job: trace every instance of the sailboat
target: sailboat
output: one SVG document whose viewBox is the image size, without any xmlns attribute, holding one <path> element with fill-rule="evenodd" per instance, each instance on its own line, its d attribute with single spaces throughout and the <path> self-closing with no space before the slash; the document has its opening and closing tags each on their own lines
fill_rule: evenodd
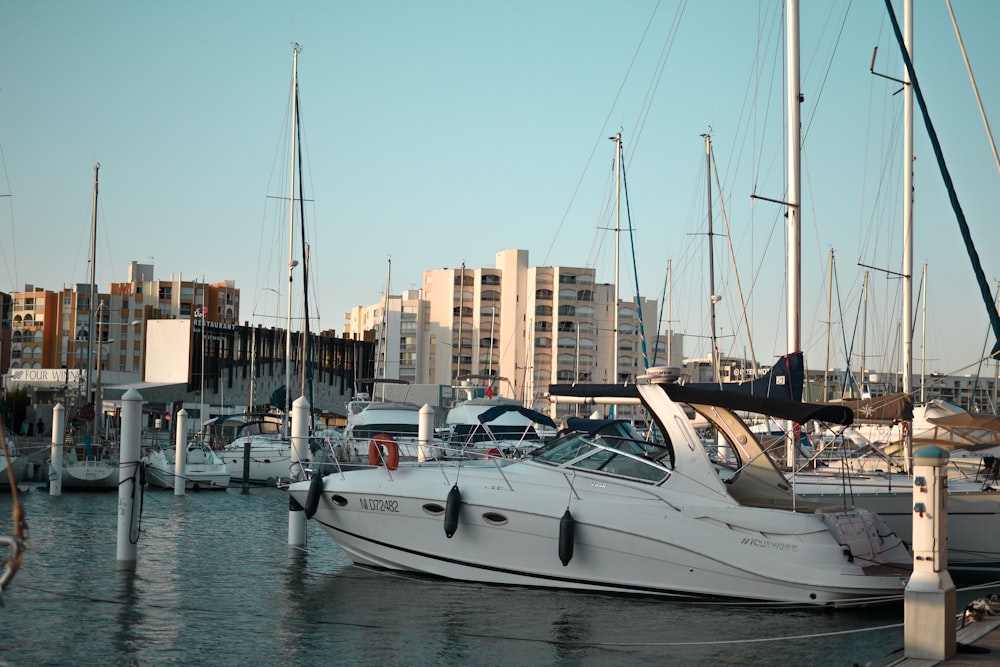
<svg viewBox="0 0 1000 667">
<path fill-rule="evenodd" d="M 223 460 L 230 468 L 232 482 L 243 482 L 256 484 L 279 485 L 300 475 L 303 467 L 296 459 L 289 432 L 289 422 L 291 410 L 292 316 L 292 295 L 293 271 L 299 264 L 294 255 L 295 221 L 295 204 L 302 201 L 302 196 L 296 197 L 296 168 L 301 169 L 300 149 L 298 139 L 299 124 L 298 111 L 299 106 L 297 64 L 301 46 L 293 44 L 293 55 L 291 106 L 291 143 L 288 246 L 288 267 L 285 349 L 285 380 L 282 404 L 280 428 L 270 419 L 265 418 L 249 420 L 235 439 L 223 446 L 219 452 Z M 304 337 L 308 340 L 308 324 Z M 301 185 L 301 173 L 297 182 Z M 306 369 L 302 369 L 305 380 Z"/>
<path fill-rule="evenodd" d="M 64 451 L 61 471 L 50 470 L 50 476 L 61 475 L 62 489 L 97 489 L 112 490 L 118 488 L 120 476 L 118 449 L 113 443 L 102 443 L 100 439 L 100 421 L 102 417 L 100 398 L 101 339 L 104 334 L 101 327 L 101 312 L 103 304 L 98 305 L 95 270 L 97 235 L 97 219 L 100 163 L 94 166 L 93 210 L 91 236 L 89 300 L 89 317 L 87 357 L 86 389 L 88 405 L 84 406 L 92 421 L 94 431 L 85 435 L 83 445 L 69 446 Z M 90 381 L 96 365 L 97 370 L 95 382 Z M 95 337 L 94 332 L 95 318 L 97 322 L 97 332 Z M 94 355 L 95 338 L 99 346 Z"/>
<path fill-rule="evenodd" d="M 849 504 L 875 512 L 883 517 L 892 530 L 908 543 L 912 541 L 914 504 L 912 472 L 907 465 L 904 474 L 895 474 L 891 471 L 861 474 L 802 471 L 792 472 L 789 476 L 797 496 L 813 501 Z M 1000 521 L 1000 493 L 976 480 L 948 480 L 948 568 L 953 571 L 987 571 L 994 574 L 1000 569 L 1000 533 L 994 529 Z M 907 95 L 915 94 L 924 108 L 917 81 L 909 56 L 910 47 L 904 40 L 891 8 L 887 6 L 907 70 L 910 85 L 904 86 Z M 905 212 L 904 274 L 911 273 L 912 238 L 908 207 Z M 907 462 L 912 454 L 912 413 L 899 419 L 907 425 L 902 438 L 903 460 Z M 947 174 L 933 128 L 925 112 L 925 121 L 947 185 L 951 190 L 951 180 Z M 986 302 L 995 333 L 1000 337 L 1000 320 L 990 297 Z M 904 369 L 908 367 L 913 342 L 905 342 Z M 956 205 L 956 213 L 964 235 L 969 235 L 961 210 Z M 904 322 L 911 322 L 909 300 L 904 297 Z M 789 321 L 798 321 L 798 306 L 793 311 L 790 297 Z M 981 278 L 981 268 L 974 257 L 973 265 L 977 278 Z M 909 371 L 904 373 L 904 390 L 910 390 Z M 797 132 L 788 142 L 798 147 L 799 141 Z M 798 244 L 789 242 L 790 255 L 798 250 Z M 912 170 L 912 160 L 906 157 L 904 169 Z M 912 134 L 912 119 L 908 117 L 906 132 Z M 912 192 L 906 186 L 904 197 L 909 200 Z M 953 204 L 957 204 L 957 196 L 951 191 Z"/>
</svg>

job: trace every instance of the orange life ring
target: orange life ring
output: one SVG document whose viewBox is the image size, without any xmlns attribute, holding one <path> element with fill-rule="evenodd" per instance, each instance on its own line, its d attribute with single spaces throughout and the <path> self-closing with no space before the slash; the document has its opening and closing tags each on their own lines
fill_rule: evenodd
<svg viewBox="0 0 1000 667">
<path fill-rule="evenodd" d="M 503 452 L 495 447 L 490 449 L 485 453 L 484 458 L 486 460 L 493 458 L 504 458 Z"/>
<path fill-rule="evenodd" d="M 384 456 L 385 467 L 389 470 L 397 470 L 399 462 L 399 449 L 397 444 L 393 438 L 385 433 L 374 435 L 369 443 L 368 460 L 370 465 L 377 466 L 382 465 Z"/>
</svg>

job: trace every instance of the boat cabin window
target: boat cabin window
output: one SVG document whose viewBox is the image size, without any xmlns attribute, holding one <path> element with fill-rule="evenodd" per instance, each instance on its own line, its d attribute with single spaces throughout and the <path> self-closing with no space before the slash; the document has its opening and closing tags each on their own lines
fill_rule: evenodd
<svg viewBox="0 0 1000 667">
<path fill-rule="evenodd" d="M 624 422 L 610 422 L 601 428 L 589 431 L 570 431 L 535 451 L 532 459 L 550 465 L 583 470 L 595 473 L 638 480 L 658 484 L 669 477 L 670 470 L 667 464 L 669 448 L 659 444 L 645 441 L 631 426 Z"/>
</svg>

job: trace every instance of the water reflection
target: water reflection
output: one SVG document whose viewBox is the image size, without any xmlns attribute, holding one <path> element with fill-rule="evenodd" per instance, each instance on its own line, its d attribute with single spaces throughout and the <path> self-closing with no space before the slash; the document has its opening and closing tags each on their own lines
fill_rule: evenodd
<svg viewBox="0 0 1000 667">
<path fill-rule="evenodd" d="M 126 660 L 123 664 L 140 664 L 135 655 L 138 646 L 142 646 L 141 629 L 145 624 L 145 616 L 139 604 L 139 598 L 136 586 L 136 569 L 134 563 L 127 563 L 117 566 L 116 577 L 115 600 L 118 605 L 116 630 L 113 634 L 113 649 L 116 655 Z"/>
<path fill-rule="evenodd" d="M 0 661 L 26 665 L 109 664 L 132 665 L 408 665 L 639 665 L 677 663 L 761 664 L 773 662 L 775 643 L 717 644 L 721 640 L 751 640 L 859 628 L 901 621 L 902 609 L 859 612 L 770 612 L 758 609 L 688 606 L 650 600 L 447 581 L 355 566 L 316 524 L 308 524 L 308 545 L 302 549 L 287 546 L 287 496 L 279 490 L 255 488 L 245 495 L 236 490 L 214 494 L 145 493 L 137 563 L 122 569 L 116 559 L 117 494 L 67 494 L 53 498 L 37 491 L 23 497 L 32 535 L 22 569 L 5 595 L 4 632 L 0 637 Z M 781 650 L 785 665 L 875 661 L 903 642 L 900 628 L 872 633 L 782 641 Z"/>
</svg>

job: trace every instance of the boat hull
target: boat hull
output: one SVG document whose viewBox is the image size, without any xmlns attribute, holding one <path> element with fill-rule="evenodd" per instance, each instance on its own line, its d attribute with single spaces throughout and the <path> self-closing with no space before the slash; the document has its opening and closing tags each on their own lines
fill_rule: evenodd
<svg viewBox="0 0 1000 667">
<path fill-rule="evenodd" d="M 795 517 L 796 534 L 782 534 L 790 525 L 788 513 L 735 506 L 679 507 L 650 487 L 636 488 L 602 479 L 576 479 L 572 494 L 561 474 L 540 482 L 525 465 L 485 462 L 458 467 L 445 464 L 401 465 L 397 471 L 361 470 L 327 476 L 314 518 L 357 563 L 469 581 L 692 599 L 713 598 L 813 605 L 849 606 L 902 595 L 907 572 L 873 577 L 848 560 L 821 520 L 810 514 Z M 461 507 L 452 538 L 446 535 L 447 496 L 454 478 L 460 479 Z M 566 506 L 553 503 L 552 499 L 569 497 L 573 528 L 569 546 L 561 524 Z M 291 485 L 290 493 L 303 507 L 308 501 L 308 481 Z M 571 556 L 563 566 L 567 545 Z"/>
<path fill-rule="evenodd" d="M 120 481 L 120 468 L 118 460 L 106 459 L 75 461 L 64 463 L 61 473 L 61 489 L 108 490 L 117 489 Z"/>
<path fill-rule="evenodd" d="M 251 443 L 248 454 L 243 444 L 235 441 L 216 453 L 228 467 L 231 475 L 230 483 L 242 483 L 246 477 L 246 483 L 258 485 L 275 486 L 282 482 L 287 482 L 292 475 L 293 456 L 291 447 L 287 440 L 278 445 L 270 444 Z"/>
</svg>

